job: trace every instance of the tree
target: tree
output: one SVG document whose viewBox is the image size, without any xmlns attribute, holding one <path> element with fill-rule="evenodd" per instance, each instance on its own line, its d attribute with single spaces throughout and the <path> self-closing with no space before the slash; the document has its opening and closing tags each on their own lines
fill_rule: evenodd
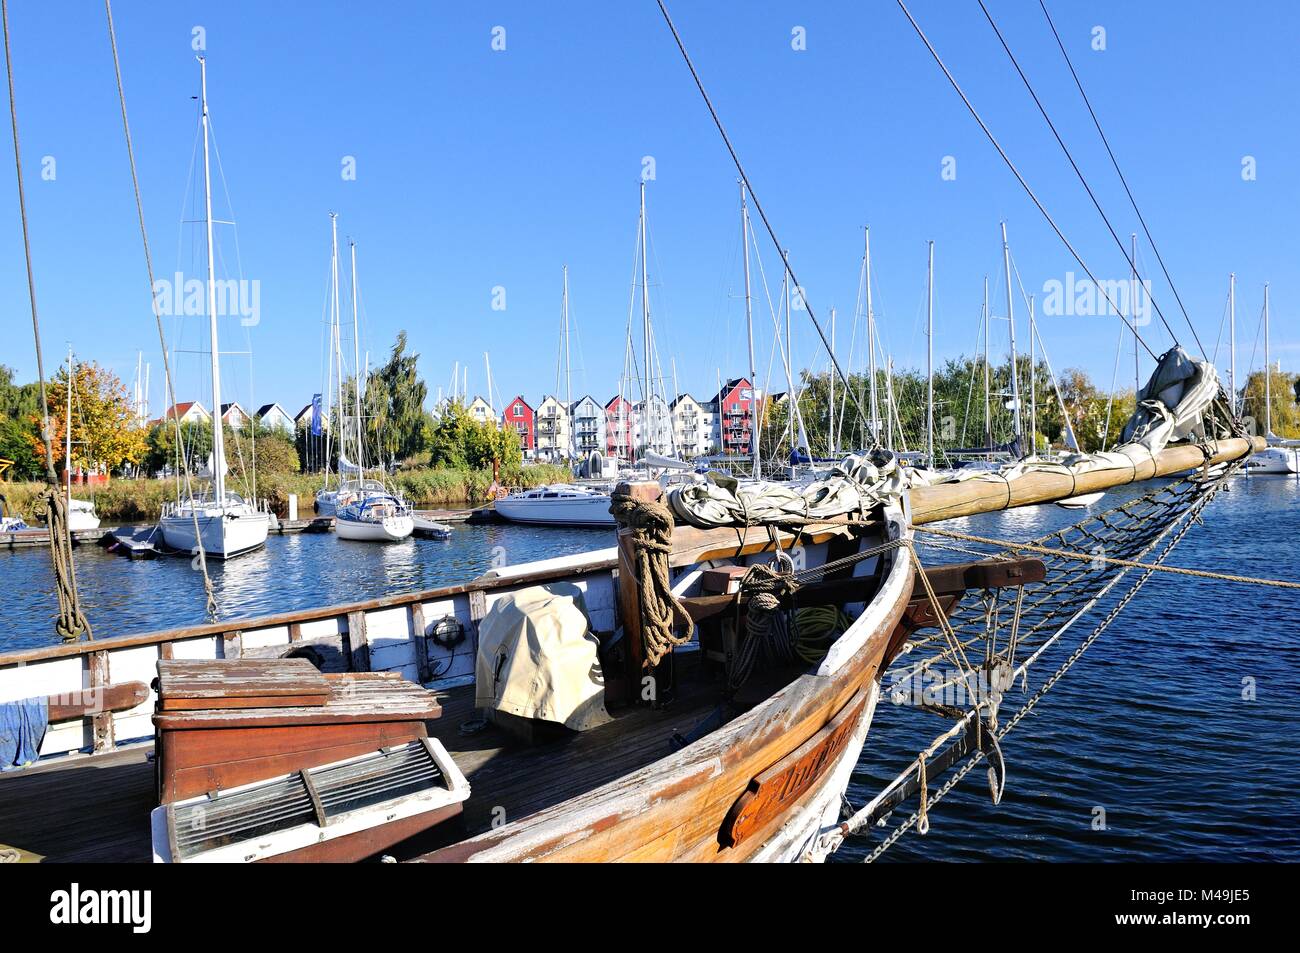
<svg viewBox="0 0 1300 953">
<path fill-rule="evenodd" d="M 1270 394 L 1271 424 L 1274 435 L 1289 438 L 1300 438 L 1300 407 L 1297 403 L 1296 393 L 1300 385 L 1300 376 L 1283 372 L 1273 367 L 1268 381 Z M 1242 412 L 1245 417 L 1254 421 L 1254 433 L 1265 436 L 1266 423 L 1265 404 L 1265 371 L 1259 370 L 1250 374 L 1242 392 Z"/>
<path fill-rule="evenodd" d="M 112 472 L 130 464 L 137 464 L 144 459 L 147 449 L 147 435 L 138 425 L 124 385 L 116 375 L 94 362 L 78 364 L 71 384 L 72 394 L 71 436 L 73 465 Z M 68 371 L 66 366 L 60 369 L 47 391 L 51 421 L 51 441 L 54 454 L 60 460 L 69 424 L 67 417 Z M 44 443 L 37 437 L 34 442 L 36 452 L 43 463 L 45 450 Z"/>
<path fill-rule="evenodd" d="M 147 472 L 157 472 L 167 468 L 175 472 L 180 470 L 180 460 L 176 444 L 176 425 L 173 420 L 165 419 L 153 427 L 148 434 L 144 465 Z M 204 466 L 212 449 L 212 431 L 209 422 L 182 422 L 180 426 L 181 444 L 193 470 Z"/>
<path fill-rule="evenodd" d="M 488 469 L 495 463 L 508 470 L 516 468 L 522 463 L 522 452 L 518 433 L 512 429 L 500 427 L 496 421 L 477 421 L 470 415 L 463 402 L 458 399 L 448 403 L 442 413 L 432 425 L 429 435 L 430 461 L 432 465 L 460 469 Z"/>
<path fill-rule="evenodd" d="M 233 431 L 228 427 L 223 428 L 226 444 L 226 454 L 230 472 L 236 479 L 247 480 L 255 467 L 257 473 L 266 475 L 296 473 L 300 471 L 300 460 L 293 437 L 280 430 L 264 425 L 258 421 L 239 431 Z"/>
<path fill-rule="evenodd" d="M 23 385 L 14 384 L 15 371 L 9 367 L 0 364 L 0 417 L 12 420 L 23 420 L 39 413 L 39 385 L 35 382 Z"/>
<path fill-rule="evenodd" d="M 417 367 L 419 355 L 406 353 L 407 335 L 404 330 L 399 332 L 388 361 L 367 376 L 363 405 L 368 431 L 367 446 L 381 460 L 391 464 L 412 457 L 424 450 L 424 403 L 427 396 L 427 386 L 419 377 Z"/>
</svg>

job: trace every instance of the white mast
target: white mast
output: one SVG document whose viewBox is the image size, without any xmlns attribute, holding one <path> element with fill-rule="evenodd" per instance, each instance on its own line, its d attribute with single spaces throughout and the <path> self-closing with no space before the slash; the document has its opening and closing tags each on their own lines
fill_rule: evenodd
<svg viewBox="0 0 1300 953">
<path fill-rule="evenodd" d="M 864 230 L 864 262 L 868 349 L 869 353 L 870 401 L 873 439 L 880 442 L 880 422 L 877 393 L 877 375 L 875 341 L 875 327 L 871 285 L 871 265 L 869 231 L 869 225 Z M 887 424 L 885 446 L 889 445 Z"/>
<path fill-rule="evenodd" d="M 827 441 L 828 449 L 828 456 L 833 458 L 835 454 L 835 437 L 834 433 L 835 411 L 835 371 L 834 367 L 835 353 L 836 311 L 833 306 L 830 310 L 830 336 L 832 365 L 829 375 L 829 411 Z"/>
<path fill-rule="evenodd" d="M 214 260 L 212 208 L 209 154 L 209 118 L 206 91 L 206 61 L 200 55 L 201 77 L 201 104 L 203 139 L 203 158 L 205 197 L 205 220 L 207 247 L 207 294 L 211 355 L 212 399 L 213 403 L 212 420 L 213 441 L 212 448 L 215 498 L 220 511 L 225 512 L 224 436 L 222 425 L 218 328 L 216 310 L 216 290 L 214 278 L 215 265 Z"/>
<path fill-rule="evenodd" d="M 562 331 L 564 346 L 564 367 L 566 394 L 566 417 L 569 442 L 569 455 L 572 460 L 576 455 L 576 441 L 574 431 L 574 423 L 571 387 L 571 355 L 570 350 L 567 269 L 567 265 L 563 265 L 562 315 Z"/>
<path fill-rule="evenodd" d="M 746 199 L 746 189 L 742 179 L 740 183 L 742 219 L 742 238 L 745 296 L 746 323 L 748 339 L 749 371 L 751 394 L 751 425 L 750 430 L 753 476 L 755 480 L 761 478 L 761 464 L 758 428 L 759 424 L 759 410 L 757 396 L 757 384 L 751 297 L 749 247 L 749 222 Z"/>
<path fill-rule="evenodd" d="M 1007 295 L 1007 303 L 1011 360 L 1011 376 L 1014 428 L 1014 435 L 1020 444 L 1023 434 L 1016 347 L 1015 326 L 1013 311 L 1013 296 L 1009 247 L 1007 239 L 1006 224 L 1001 222 L 1004 258 L 1004 265 Z M 1023 445 L 1019 449 L 1023 453 Z"/>
<path fill-rule="evenodd" d="M 72 396 L 75 379 L 75 372 L 72 349 L 69 343 L 68 356 L 68 371 L 67 394 L 65 424 L 65 476 L 67 488 L 67 502 L 70 507 L 71 497 L 71 438 L 72 416 Z"/>
<path fill-rule="evenodd" d="M 1136 233 L 1131 233 L 1131 246 L 1130 261 L 1131 265 L 1130 286 L 1130 309 L 1134 332 L 1135 370 L 1135 399 L 1141 388 L 1140 352 L 1141 348 L 1138 332 L 1138 318 L 1137 314 L 1138 294 L 1138 288 L 1136 266 L 1137 247 L 1136 242 Z"/>
<path fill-rule="evenodd" d="M 352 304 L 354 356 L 354 389 L 355 429 L 357 456 L 356 462 L 359 469 L 359 477 L 364 477 L 364 451 L 362 437 L 362 372 L 359 349 L 358 295 L 357 285 L 355 241 L 350 241 Z"/>
<path fill-rule="evenodd" d="M 1034 301 L 1034 297 L 1032 294 L 1029 299 L 1030 360 L 1029 370 L 1030 376 L 1030 449 L 1031 456 L 1036 456 L 1037 448 L 1036 383 L 1035 363 L 1036 357 L 1036 331 Z"/>
<path fill-rule="evenodd" d="M 493 394 L 493 386 L 490 365 L 490 359 L 489 352 L 485 351 L 484 354 L 486 378 L 487 378 L 487 398 L 490 411 L 495 421 L 496 415 Z"/>
<path fill-rule="evenodd" d="M 643 334 L 645 381 L 643 396 L 644 400 L 644 423 L 645 452 L 652 450 L 655 433 L 653 407 L 653 376 L 650 313 L 648 299 L 648 255 L 645 198 L 645 182 L 643 178 L 640 184 L 640 225 Z M 646 464 L 648 470 L 649 466 L 648 460 Z"/>
<path fill-rule="evenodd" d="M 990 333 L 991 318 L 989 308 L 989 291 L 988 276 L 985 274 L 983 289 L 984 352 L 984 415 L 986 435 L 985 446 L 990 449 L 993 447 L 993 434 L 991 418 L 991 398 Z"/>
<path fill-rule="evenodd" d="M 927 411 L 926 426 L 927 448 L 927 465 L 933 468 L 935 464 L 933 427 L 934 421 L 934 406 L 933 339 L 933 289 L 934 243 L 931 239 L 928 243 L 927 297 Z"/>
<path fill-rule="evenodd" d="M 331 270 L 332 286 L 331 316 L 333 347 L 338 369 L 336 384 L 337 408 L 340 414 L 339 445 L 340 458 L 346 458 L 346 408 L 343 400 L 340 319 L 338 260 L 337 233 L 337 214 L 331 211 L 332 243 Z"/>
<path fill-rule="evenodd" d="M 1235 326 L 1235 273 L 1230 273 L 1229 308 L 1230 316 L 1230 407 L 1234 418 L 1238 415 L 1237 398 L 1235 349 L 1236 345 Z"/>
<path fill-rule="evenodd" d="M 1265 386 L 1265 438 L 1272 437 L 1273 433 L 1271 423 L 1271 375 L 1272 371 L 1270 345 L 1269 285 L 1267 281 L 1264 286 L 1264 330 L 1265 372 L 1264 382 Z"/>
</svg>

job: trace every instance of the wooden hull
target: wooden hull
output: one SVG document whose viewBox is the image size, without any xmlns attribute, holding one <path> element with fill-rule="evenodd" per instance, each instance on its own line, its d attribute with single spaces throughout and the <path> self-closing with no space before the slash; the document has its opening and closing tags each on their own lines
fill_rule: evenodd
<svg viewBox="0 0 1300 953">
<path fill-rule="evenodd" d="M 818 846 L 819 835 L 835 821 L 839 803 L 870 726 L 878 694 L 878 680 L 888 644 L 911 598 L 915 567 L 906 550 L 895 550 L 881 590 L 815 671 L 803 675 L 742 716 L 674 754 L 582 796 L 427 856 L 429 861 L 550 861 L 575 862 L 648 861 L 733 862 L 751 860 L 820 860 L 826 855 Z M 730 814 L 756 777 L 773 770 L 807 768 L 799 749 L 810 741 L 815 771 L 807 787 L 784 785 L 738 843 L 725 844 L 724 828 Z M 847 708 L 852 716 L 841 736 L 814 737 Z M 888 515 L 894 539 L 909 532 L 898 510 Z M 818 762 L 816 757 L 833 744 L 832 756 Z"/>
</svg>

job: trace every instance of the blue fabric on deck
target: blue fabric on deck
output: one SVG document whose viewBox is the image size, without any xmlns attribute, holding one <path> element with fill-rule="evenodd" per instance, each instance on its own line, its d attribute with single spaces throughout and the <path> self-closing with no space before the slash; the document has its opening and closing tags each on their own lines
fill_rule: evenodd
<svg viewBox="0 0 1300 953">
<path fill-rule="evenodd" d="M 0 772 L 14 770 L 37 760 L 48 723 L 48 701 L 45 696 L 0 703 Z"/>
</svg>

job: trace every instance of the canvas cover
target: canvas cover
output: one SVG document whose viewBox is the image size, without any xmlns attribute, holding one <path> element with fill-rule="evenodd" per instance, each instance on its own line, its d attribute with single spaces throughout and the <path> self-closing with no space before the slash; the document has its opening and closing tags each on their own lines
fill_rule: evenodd
<svg viewBox="0 0 1300 953">
<path fill-rule="evenodd" d="M 521 590 L 498 598 L 480 623 L 476 665 L 476 705 L 522 717 L 560 723 L 573 730 L 584 731 L 611 720 L 604 706 L 604 682 L 598 655 L 598 641 L 589 627 L 580 588 L 568 583 L 555 583 Z"/>
</svg>

